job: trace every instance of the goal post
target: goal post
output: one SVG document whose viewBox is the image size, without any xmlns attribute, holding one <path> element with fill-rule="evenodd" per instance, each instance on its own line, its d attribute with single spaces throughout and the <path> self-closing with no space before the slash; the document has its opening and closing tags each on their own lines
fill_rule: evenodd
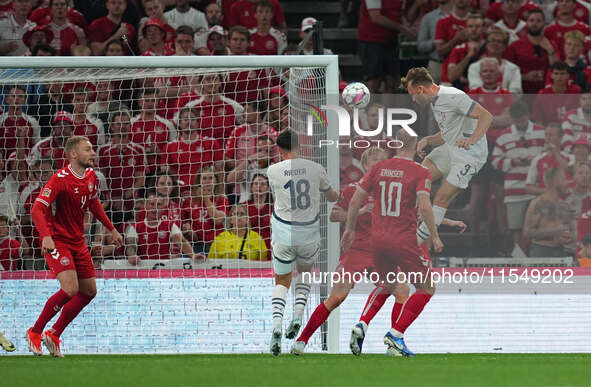
<svg viewBox="0 0 591 387">
<path fill-rule="evenodd" d="M 132 265 L 125 259 L 108 259 L 97 263 L 99 295 L 102 287 L 109 292 L 117 291 L 116 278 L 129 281 L 130 290 L 142 292 L 153 286 L 163 286 L 162 295 L 145 298 L 145 302 L 156 302 L 158 307 L 153 310 L 136 305 L 126 305 L 111 294 L 95 299 L 89 308 L 95 308 L 95 312 L 83 313 L 79 324 L 90 323 L 101 325 L 100 316 L 118 319 L 104 323 L 111 328 L 119 322 L 126 327 L 108 340 L 118 348 L 130 347 L 132 352 L 256 352 L 264 350 L 264 345 L 229 345 L 220 327 L 207 334 L 204 328 L 191 321 L 202 315 L 215 316 L 208 303 L 181 297 L 175 305 L 173 290 L 179 290 L 196 297 L 195 287 L 212 285 L 203 295 L 209 300 L 219 297 L 224 286 L 215 282 L 234 277 L 237 288 L 225 290 L 235 304 L 223 303 L 229 308 L 238 308 L 218 317 L 228 320 L 219 324 L 245 330 L 244 337 L 268 340 L 267 333 L 271 318 L 270 307 L 270 280 L 271 262 L 239 261 L 222 258 L 209 260 L 208 264 L 196 263 L 185 257 L 172 259 L 145 261 Z M 148 86 L 147 79 L 188 78 L 198 75 L 254 71 L 273 69 L 268 75 L 279 79 L 276 83 L 265 86 L 265 103 L 270 102 L 270 90 L 278 88 L 285 91 L 289 106 L 289 127 L 306 137 L 311 106 L 339 105 L 339 78 L 338 55 L 315 56 L 295 55 L 290 56 L 210 56 L 126 57 L 0 57 L 0 86 L 6 106 L 7 86 L 25 85 L 27 99 L 39 97 L 37 85 L 68 84 L 68 104 L 75 96 L 78 85 L 108 81 L 120 88 L 111 92 L 129 91 L 130 104 L 136 105 Z M 6 296 L 0 303 L 7 326 L 0 327 L 12 337 L 19 337 L 24 324 L 33 324 L 32 318 L 41 312 L 45 298 L 52 293 L 56 283 L 44 266 L 43 258 L 34 255 L 28 264 L 24 255 L 20 267 L 0 269 L 0 293 Z M 314 134 L 303 144 L 305 156 L 323 165 L 333 186 L 339 188 L 339 157 L 337 147 L 320 146 L 322 140 L 337 144 L 339 133 L 336 113 L 328 111 L 325 123 L 313 122 Z M 322 272 L 331 272 L 338 265 L 340 233 L 339 224 L 327 221 L 332 205 L 323 200 L 321 207 L 321 251 L 317 269 Z M 94 329 L 77 325 L 76 320 L 71 328 L 74 338 L 66 343 L 70 353 L 102 353 Z M 324 348 L 333 353 L 339 353 L 339 314 L 337 309 L 329 318 L 325 335 L 317 334 L 315 350 Z M 102 116 L 103 122 L 88 119 L 97 128 L 93 135 L 99 150 L 108 141 L 110 120 L 124 108 L 115 108 Z M 47 128 L 65 117 L 59 108 L 37 118 L 40 133 L 35 132 L 35 144 L 50 134 L 40 119 L 44 119 Z M 13 192 L 19 199 L 12 199 L 0 193 L 0 214 L 11 219 L 21 214 L 20 193 Z M 142 144 L 146 152 L 145 162 L 153 167 L 154 176 L 159 174 L 156 163 L 165 152 L 157 146 L 149 155 L 147 144 Z M 128 345 L 123 336 L 133 331 L 128 329 L 135 317 L 154 326 L 132 336 Z M 325 299 L 330 291 L 330 284 L 320 286 L 319 292 L 309 300 L 306 312 L 308 318 L 317 303 Z M 173 139 L 180 137 L 181 109 L 177 108 L 167 124 Z M 42 151 L 29 144 L 26 162 L 29 166 L 46 159 Z M 101 247 L 94 238 L 101 228 L 95 224 L 89 227 L 87 243 L 92 249 Z M 236 104 L 229 102 L 244 121 L 247 101 Z M 188 334 L 197 329 L 202 337 L 197 344 L 189 342 Z M 184 194 L 179 181 L 179 202 L 191 194 L 188 180 Z M 35 286 L 39 286 L 39 295 L 29 300 L 24 299 L 25 295 L 36 291 Z M 289 320 L 293 299 L 286 306 L 285 320 Z M 262 327 L 266 335 L 251 334 L 255 327 Z M 83 345 L 68 347 L 84 335 Z M 125 301 L 142 303 L 137 294 Z M 131 153 L 120 159 L 126 163 L 135 156 Z M 133 180 L 132 195 L 141 195 Z M 89 95 L 99 94 L 98 88 L 84 91 Z M 138 109 L 130 107 L 132 124 Z M 244 303 L 240 300 L 241 294 L 252 292 Z M 20 232 L 11 227 L 11 237 L 17 238 Z M 155 104 L 175 98 L 167 94 Z M 9 306 L 18 304 L 24 305 L 11 312 Z M 174 317 L 166 323 L 168 308 Z M 105 176 L 109 188 L 114 178 Z M 130 222 L 121 220 L 126 232 Z M 226 143 L 220 151 L 226 152 L 230 146 Z M 123 193 L 119 205 L 126 206 Z M 236 194 L 236 203 L 241 203 L 240 195 Z M 228 173 L 222 170 L 225 184 Z M 257 308 L 256 313 L 251 313 L 247 308 Z M 180 317 L 183 313 L 187 316 L 184 322 Z M 145 196 L 150 189 L 141 189 Z M 181 182 L 180 171 L 175 177 Z M 117 200 L 109 197 L 110 205 Z M 165 340 L 158 343 L 154 336 Z M 214 343 L 205 342 L 209 336 Z M 227 217 L 222 228 L 229 224 Z M 2 114 L 10 114 L 7 107 Z M 20 342 L 19 348 L 27 347 Z"/>
</svg>

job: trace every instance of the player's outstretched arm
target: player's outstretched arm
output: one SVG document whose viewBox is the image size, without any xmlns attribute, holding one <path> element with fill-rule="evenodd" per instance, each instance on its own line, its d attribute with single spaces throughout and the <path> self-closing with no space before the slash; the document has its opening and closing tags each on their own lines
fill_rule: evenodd
<svg viewBox="0 0 591 387">
<path fill-rule="evenodd" d="M 429 194 L 425 193 L 420 193 L 417 195 L 418 201 L 419 211 L 421 218 L 428 228 L 430 233 L 433 244 L 433 247 L 436 252 L 440 252 L 443 248 L 443 244 L 439 237 L 432 207 Z"/>
<path fill-rule="evenodd" d="M 433 135 L 425 137 L 418 141 L 417 146 L 417 153 L 419 157 L 424 158 L 426 154 L 425 148 L 428 146 L 435 147 L 439 146 L 445 143 L 441 130 L 439 132 Z"/>
<path fill-rule="evenodd" d="M 451 227 L 459 229 L 459 233 L 463 233 L 467 228 L 467 226 L 463 221 L 448 219 L 450 218 L 443 218 L 442 223 L 442 224 Z"/>
</svg>

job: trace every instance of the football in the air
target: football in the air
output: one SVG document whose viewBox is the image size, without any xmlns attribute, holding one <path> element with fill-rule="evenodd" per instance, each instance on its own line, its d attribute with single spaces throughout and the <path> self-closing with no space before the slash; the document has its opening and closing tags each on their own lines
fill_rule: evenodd
<svg viewBox="0 0 591 387">
<path fill-rule="evenodd" d="M 366 107 L 370 101 L 370 92 L 366 85 L 357 81 L 346 86 L 342 92 L 342 97 L 343 101 L 348 107 L 361 109 Z"/>
</svg>

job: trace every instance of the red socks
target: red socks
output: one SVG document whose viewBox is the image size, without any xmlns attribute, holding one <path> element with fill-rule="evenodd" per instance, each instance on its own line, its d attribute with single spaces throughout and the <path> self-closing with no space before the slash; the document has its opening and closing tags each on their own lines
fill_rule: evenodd
<svg viewBox="0 0 591 387">
<path fill-rule="evenodd" d="M 407 300 L 402 309 L 400 316 L 392 327 L 397 331 L 403 334 L 406 330 L 412 323 L 421 313 L 425 306 L 430 300 L 431 296 L 423 291 L 417 291 Z"/>
<path fill-rule="evenodd" d="M 82 309 L 92 301 L 93 297 L 80 292 L 78 292 L 71 300 L 64 305 L 62 312 L 58 319 L 52 328 L 55 335 L 59 337 L 64 330 L 79 313 Z"/>
<path fill-rule="evenodd" d="M 359 321 L 362 321 L 369 325 L 371 321 L 383 306 L 387 299 L 391 295 L 390 290 L 382 287 L 378 286 L 371 292 L 369 296 Z"/>
<path fill-rule="evenodd" d="M 304 329 L 296 341 L 303 341 L 307 344 L 309 339 L 313 334 L 327 319 L 330 314 L 330 312 L 322 301 L 317 307 L 311 316 L 309 320 Z"/>
<path fill-rule="evenodd" d="M 70 296 L 61 289 L 50 297 L 45 304 L 44 308 L 35 324 L 32 329 L 33 332 L 41 334 L 46 325 L 60 310 L 71 298 Z"/>
<path fill-rule="evenodd" d="M 392 326 L 393 328 L 397 321 L 400 316 L 401 311 L 404 304 L 396 302 L 395 303 L 392 310 L 391 319 L 391 328 Z"/>
</svg>

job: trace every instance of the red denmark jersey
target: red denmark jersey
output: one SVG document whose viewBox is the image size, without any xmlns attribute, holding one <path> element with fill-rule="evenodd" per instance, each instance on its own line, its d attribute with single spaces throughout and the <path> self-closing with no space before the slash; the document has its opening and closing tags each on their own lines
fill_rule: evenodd
<svg viewBox="0 0 591 387">
<path fill-rule="evenodd" d="M 542 71 L 544 75 L 549 68 L 549 60 L 546 52 L 538 46 L 536 46 L 538 51 L 536 49 L 526 36 L 510 44 L 505 51 L 504 58 L 520 67 L 522 76 L 532 71 Z M 525 93 L 531 94 L 536 93 L 544 87 L 544 79 L 540 81 L 522 81 L 523 91 Z M 559 52 L 558 47 L 552 42 L 555 52 Z"/>
<path fill-rule="evenodd" d="M 502 2 L 495 2 L 491 4 L 486 13 L 486 19 L 490 19 L 494 22 L 498 21 L 502 19 L 504 15 L 502 9 Z M 528 0 L 520 7 L 518 11 L 518 15 L 520 19 L 525 20 L 528 12 L 533 9 L 539 9 L 539 6 L 532 2 Z"/>
<path fill-rule="evenodd" d="M 354 163 L 345 168 L 340 168 L 340 186 L 343 187 L 359 181 L 363 177 L 364 173 L 360 163 Z"/>
<path fill-rule="evenodd" d="M 247 71 L 224 73 L 224 81 L 223 92 L 225 96 L 236 101 L 241 104 L 243 104 L 248 101 L 254 101 L 259 99 L 259 93 L 267 88 L 271 85 L 271 70 L 267 69 L 256 69 Z"/>
<path fill-rule="evenodd" d="M 375 165 L 363 178 L 359 184 L 358 189 L 372 195 L 375 201 L 372 216 L 372 224 L 371 231 L 373 244 L 381 244 L 398 249 L 414 251 L 418 249 L 416 234 L 418 213 L 417 198 L 419 194 L 430 195 L 431 181 L 430 171 L 412 160 L 394 156 L 390 159 L 384 160 Z"/>
<path fill-rule="evenodd" d="M 171 236 L 182 233 L 180 229 L 174 222 L 161 219 L 156 227 L 150 227 L 145 220 L 137 222 L 126 230 L 126 238 L 134 237 L 137 238 L 138 250 L 138 256 L 142 259 L 169 259 L 171 251 Z"/>
<path fill-rule="evenodd" d="M 178 181 L 179 185 L 192 186 L 196 174 L 203 166 L 212 164 L 216 161 L 220 161 L 224 158 L 222 148 L 215 139 L 199 137 L 196 141 L 189 142 L 181 139 L 167 144 L 163 149 L 160 160 L 160 165 L 169 166 L 171 171 Z"/>
<path fill-rule="evenodd" d="M 183 220 L 191 222 L 192 230 L 198 234 L 198 241 L 208 244 L 212 243 L 217 235 L 224 230 L 224 225 L 215 225 L 213 221 L 210 217 L 204 204 L 198 199 L 193 200 L 189 197 L 184 200 L 181 206 L 183 213 Z M 214 204 L 217 209 L 223 212 L 227 215 L 229 214 L 229 202 L 225 195 L 222 195 L 215 198 Z"/>
<path fill-rule="evenodd" d="M 494 90 L 486 90 L 482 86 L 471 90 L 467 94 L 471 96 L 476 101 L 494 116 L 499 116 L 509 107 L 513 104 L 514 100 L 513 94 L 507 90 L 500 87 L 498 87 Z M 499 135 L 506 128 L 502 127 L 490 127 L 486 134 L 487 140 L 490 144 L 494 144 Z"/>
<path fill-rule="evenodd" d="M 169 120 L 173 118 L 174 114 L 177 110 L 176 109 L 178 98 L 170 97 L 158 99 L 158 107 L 157 114 Z M 176 87 L 183 86 L 187 84 L 187 79 L 183 76 L 177 76 L 175 77 L 163 77 L 155 78 L 154 82 L 162 83 L 166 87 Z"/>
<path fill-rule="evenodd" d="M 142 119 L 141 115 L 134 116 L 131 121 L 132 125 L 131 131 L 132 133 L 132 142 L 147 147 L 155 143 L 159 150 L 162 151 L 166 145 L 173 137 L 172 133 L 174 130 L 173 124 L 169 121 L 157 115 L 155 115 L 154 119 L 146 121 Z"/>
<path fill-rule="evenodd" d="M 359 40 L 368 42 L 387 43 L 393 42 L 397 35 L 396 32 L 373 23 L 369 15 L 367 0 L 363 0 L 361 6 L 361 11 L 360 20 L 358 28 L 358 34 Z M 395 22 L 400 22 L 403 9 L 403 1 L 399 0 L 382 0 L 379 8 L 380 14 Z M 371 3 L 369 9 L 376 9 L 376 7 L 372 8 Z"/>
<path fill-rule="evenodd" d="M 35 200 L 52 209 L 47 220 L 52 238 L 57 239 L 78 242 L 84 241 L 84 215 L 89 207 L 89 203 L 97 197 L 99 183 L 93 168 L 87 168 L 85 172 L 84 176 L 77 176 L 68 164 L 68 167 L 61 169 L 52 176 L 39 195 Z M 51 205 L 55 202 L 55 208 Z"/>
<path fill-rule="evenodd" d="M 87 115 L 84 120 L 79 122 L 75 122 L 74 125 L 73 135 L 86 136 L 94 147 L 101 144 L 104 140 L 104 135 L 103 126 L 101 121 L 89 115 Z"/>
<path fill-rule="evenodd" d="M 250 45 L 249 52 L 256 55 L 281 55 L 286 47 L 287 45 L 287 38 L 281 31 L 271 28 L 267 34 L 261 35 L 256 28 L 250 31 Z"/>
<path fill-rule="evenodd" d="M 109 143 L 104 145 L 98 149 L 98 165 L 100 169 L 104 174 L 108 182 L 112 197 L 119 198 L 123 196 L 123 191 L 132 187 L 136 176 L 144 171 L 146 159 L 145 158 L 144 149 L 139 145 L 132 142 L 122 145 Z"/>
<path fill-rule="evenodd" d="M 586 0 L 576 0 L 575 3 L 575 7 L 573 11 L 573 15 L 574 19 L 583 23 L 588 24 L 589 22 L 589 10 L 591 6 Z M 553 12 L 553 18 L 556 19 L 558 15 L 558 8 L 559 7 L 555 6 Z"/>
<path fill-rule="evenodd" d="M 448 74 L 448 68 L 450 64 L 456 64 L 460 63 L 463 59 L 467 55 L 469 51 L 468 45 L 466 42 L 455 46 L 446 58 L 443 63 L 442 68 L 442 75 L 441 82 L 450 82 Z"/>
<path fill-rule="evenodd" d="M 88 29 L 88 38 L 89 42 L 105 42 L 109 38 L 116 32 L 120 25 L 113 22 L 106 16 L 101 18 L 94 20 L 90 25 Z M 135 42 L 137 35 L 136 28 L 132 25 L 126 22 L 127 32 L 128 30 L 127 38 L 132 47 Z"/>
<path fill-rule="evenodd" d="M 31 151 L 29 165 L 31 165 L 34 160 L 41 158 L 51 158 L 55 160 L 58 168 L 63 168 L 68 165 L 68 161 L 63 148 L 57 145 L 53 137 L 48 137 L 42 140 L 35 144 Z"/>
<path fill-rule="evenodd" d="M 561 122 L 565 116 L 566 112 L 579 106 L 579 101 L 580 87 L 574 84 L 571 84 L 567 86 L 565 93 L 557 94 L 552 90 L 552 86 L 549 85 L 540 90 L 536 98 L 533 106 L 532 117 L 534 121 L 543 125 L 552 122 Z"/>
<path fill-rule="evenodd" d="M 372 213 L 366 213 L 358 217 L 355 232 L 355 238 L 352 245 L 353 249 L 368 251 L 372 251 L 371 235 L 372 217 Z M 348 211 L 350 202 L 360 183 L 351 183 L 341 190 L 340 197 L 336 205 L 344 211 Z M 362 207 L 369 203 L 373 203 L 374 201 L 372 196 L 367 196 L 363 202 Z"/>
<path fill-rule="evenodd" d="M 438 20 L 437 25 L 436 24 L 435 42 L 440 42 L 444 43 L 451 40 L 455 35 L 457 31 L 461 29 L 466 27 L 467 18 L 462 19 L 458 18 L 453 12 Z"/>
<path fill-rule="evenodd" d="M 581 135 L 585 135 L 589 138 L 591 138 L 591 122 L 587 120 L 584 113 L 580 107 L 579 108 L 569 111 L 564 115 L 564 119 L 562 123 L 562 127 L 565 135 L 563 139 L 562 147 L 571 146 L 574 141 Z"/>
<path fill-rule="evenodd" d="M 180 206 L 177 202 L 172 200 L 168 200 L 168 204 L 167 204 L 165 209 L 162 210 L 161 215 L 161 220 L 171 221 L 175 223 L 180 226 L 183 219 L 183 215 L 182 210 Z M 139 222 L 144 220 L 146 216 L 146 212 L 145 209 L 142 209 L 137 216 L 137 221 Z"/>
<path fill-rule="evenodd" d="M 256 145 L 257 143 L 257 138 L 261 136 L 267 136 L 276 141 L 278 134 L 276 130 L 270 126 L 264 125 L 262 129 L 259 133 L 253 134 L 248 128 L 248 124 L 243 124 L 235 129 L 225 143 L 225 156 L 228 158 L 238 160 L 244 160 L 248 157 L 257 153 Z"/>
<path fill-rule="evenodd" d="M 49 24 L 53 19 L 50 7 L 41 7 L 33 10 L 29 16 L 29 20 L 33 21 L 38 25 L 42 25 Z M 86 31 L 89 27 L 88 23 L 83 15 L 78 11 L 73 8 L 69 8 L 67 12 L 67 19 L 72 23 L 78 26 Z"/>
<path fill-rule="evenodd" d="M 240 104 L 228 98 L 222 96 L 215 102 L 208 102 L 202 97 L 186 104 L 185 106 L 196 108 L 200 113 L 199 128 L 201 129 L 200 134 L 203 137 L 210 137 L 216 140 L 223 146 L 230 136 L 234 128 L 236 116 L 241 116 L 244 110 Z"/>
<path fill-rule="evenodd" d="M 581 31 L 585 36 L 591 35 L 591 28 L 585 23 L 576 20 L 570 25 L 565 25 L 559 22 L 560 21 L 555 21 L 545 28 L 544 34 L 549 40 L 554 42 L 556 46 L 561 48 L 560 52 L 560 56 L 562 56 L 562 49 L 564 46 L 564 36 L 567 32 L 575 30 Z"/>
<path fill-rule="evenodd" d="M 49 30 L 51 30 L 54 36 L 53 40 L 49 44 L 58 51 L 58 55 L 65 56 L 71 55 L 71 47 L 74 45 L 86 45 L 87 43 L 86 36 L 84 30 L 78 26 L 69 22 L 61 26 L 58 26 L 52 22 L 48 26 Z"/>
<path fill-rule="evenodd" d="M 257 26 L 257 22 L 254 16 L 255 14 L 255 3 L 248 0 L 238 0 L 233 3 L 230 10 L 230 26 L 240 25 L 249 28 L 253 28 Z M 271 25 L 276 26 L 285 22 L 285 18 L 282 7 L 278 0 L 271 0 L 273 7 L 273 16 L 271 20 Z"/>
<path fill-rule="evenodd" d="M 578 219 L 577 228 L 577 240 L 579 241 L 586 235 L 591 233 L 591 197 L 589 196 L 583 200 L 582 205 L 582 210 L 581 214 Z"/>
<path fill-rule="evenodd" d="M 10 117 L 7 113 L 0 115 L 0 147 L 4 152 L 5 158 L 12 152 L 17 150 L 17 128 L 24 127 L 28 127 L 27 136 L 24 140 L 24 146 L 28 151 L 34 144 L 34 139 L 40 135 L 39 125 L 35 119 L 27 115 L 23 114 L 15 119 L 14 117 Z"/>
<path fill-rule="evenodd" d="M 20 258 L 20 243 L 16 240 L 9 237 L 5 237 L 0 240 L 0 263 L 4 270 L 8 271 L 17 270 L 17 263 Z"/>
<path fill-rule="evenodd" d="M 250 227 L 256 232 L 264 239 L 266 246 L 270 246 L 271 238 L 271 215 L 273 210 L 273 206 L 271 204 L 267 204 L 260 209 L 256 207 L 251 200 L 245 203 L 247 207 L 249 217 Z M 271 252 L 269 248 L 268 256 L 270 257 Z"/>
</svg>

